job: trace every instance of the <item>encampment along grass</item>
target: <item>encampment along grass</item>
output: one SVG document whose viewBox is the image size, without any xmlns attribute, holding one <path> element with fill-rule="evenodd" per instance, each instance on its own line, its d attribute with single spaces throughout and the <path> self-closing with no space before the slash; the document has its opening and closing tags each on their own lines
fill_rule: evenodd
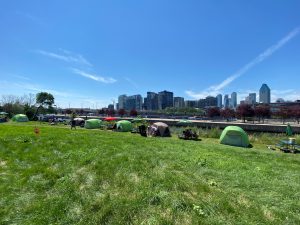
<svg viewBox="0 0 300 225">
<path fill-rule="evenodd" d="M 40 126 L 40 135 L 34 133 L 35 124 L 11 124 L 0 124 L 0 224 L 200 224 L 300 224 L 300 155 L 283 153 L 269 150 L 261 143 L 256 144 L 250 149 L 220 145 L 217 139 L 205 138 L 198 142 L 179 140 L 175 138 L 144 138 L 136 134 L 82 129 L 72 130 L 61 127 Z"/>
</svg>

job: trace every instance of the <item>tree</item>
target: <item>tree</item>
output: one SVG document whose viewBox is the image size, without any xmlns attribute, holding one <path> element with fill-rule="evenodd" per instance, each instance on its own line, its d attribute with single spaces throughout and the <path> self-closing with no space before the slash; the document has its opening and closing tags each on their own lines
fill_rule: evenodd
<svg viewBox="0 0 300 225">
<path fill-rule="evenodd" d="M 52 94 L 45 92 L 41 92 L 36 94 L 36 103 L 38 106 L 36 111 L 35 116 L 37 116 L 39 109 L 46 106 L 47 108 L 51 107 L 54 103 L 54 98 Z"/>
<path fill-rule="evenodd" d="M 259 105 L 255 107 L 254 112 L 255 116 L 258 118 L 259 122 L 262 120 L 264 124 L 264 119 L 271 116 L 271 113 L 270 106 L 266 105 Z"/>
<path fill-rule="evenodd" d="M 114 116 L 116 112 L 115 111 L 114 109 L 108 109 L 107 111 L 107 115 L 110 116 Z"/>
<path fill-rule="evenodd" d="M 126 113 L 125 109 L 119 109 L 118 112 L 118 116 L 119 114 L 122 118 Z"/>
<path fill-rule="evenodd" d="M 217 107 L 212 107 L 214 108 L 209 108 L 207 111 L 207 116 L 210 118 L 219 117 L 220 115 L 220 109 Z"/>
<path fill-rule="evenodd" d="M 237 109 L 237 115 L 242 118 L 242 119 L 245 124 L 246 117 L 253 117 L 254 115 L 254 111 L 251 105 L 247 104 L 242 104 L 238 106 Z"/>
<path fill-rule="evenodd" d="M 295 106 L 293 107 L 292 108 L 292 115 L 299 125 L 300 115 L 300 106 Z"/>
<path fill-rule="evenodd" d="M 35 110 L 34 107 L 33 107 L 28 103 L 27 102 L 24 106 L 24 112 L 27 116 L 29 119 L 30 120 L 36 119 L 34 117 Z"/>
<path fill-rule="evenodd" d="M 65 114 L 71 114 L 72 112 L 72 110 L 70 109 L 66 109 L 65 112 Z"/>
<path fill-rule="evenodd" d="M 222 109 L 220 112 L 221 117 L 225 118 L 227 121 L 231 118 L 232 118 L 236 115 L 235 114 L 234 110 L 229 108 L 224 108 L 226 109 Z"/>
<path fill-rule="evenodd" d="M 277 115 L 282 119 L 282 123 L 285 124 L 285 120 L 291 117 L 292 117 L 292 109 L 288 107 L 280 107 L 279 112 L 278 110 Z"/>
<path fill-rule="evenodd" d="M 105 114 L 105 110 L 103 108 L 98 110 L 98 114 L 103 115 Z"/>
<path fill-rule="evenodd" d="M 136 117 L 138 114 L 137 110 L 133 109 L 130 111 L 130 116 L 132 117 Z"/>
</svg>

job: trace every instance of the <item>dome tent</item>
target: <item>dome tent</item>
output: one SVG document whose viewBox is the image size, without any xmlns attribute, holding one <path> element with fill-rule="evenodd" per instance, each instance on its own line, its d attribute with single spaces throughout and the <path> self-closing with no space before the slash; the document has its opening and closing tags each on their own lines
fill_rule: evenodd
<svg viewBox="0 0 300 225">
<path fill-rule="evenodd" d="M 181 120 L 177 122 L 177 125 L 180 126 L 191 126 L 193 124 L 192 121 L 186 120 Z"/>
<path fill-rule="evenodd" d="M 153 123 L 150 127 L 150 133 L 151 133 L 155 136 L 167 137 L 171 137 L 170 129 L 169 129 L 168 125 L 162 122 L 155 122 L 157 123 Z"/>
<path fill-rule="evenodd" d="M 83 126 L 85 122 L 86 121 L 82 118 L 77 117 L 77 118 L 72 119 L 75 121 L 76 126 Z"/>
<path fill-rule="evenodd" d="M 244 147 L 248 147 L 250 144 L 248 136 L 246 132 L 241 128 L 237 126 L 227 126 L 223 131 L 220 137 L 220 143 L 222 144 L 234 146 Z"/>
<path fill-rule="evenodd" d="M 122 121 L 118 121 L 116 124 L 116 130 L 119 131 L 124 132 L 128 132 L 132 131 L 133 127 L 131 122 L 126 120 L 120 120 Z"/>
<path fill-rule="evenodd" d="M 23 114 L 18 114 L 14 116 L 13 115 L 12 121 L 17 122 L 28 122 L 29 120 L 27 116 Z"/>
<path fill-rule="evenodd" d="M 85 128 L 88 129 L 96 129 L 101 127 L 102 121 L 98 119 L 88 119 L 90 120 L 86 120 L 85 123 Z"/>
</svg>

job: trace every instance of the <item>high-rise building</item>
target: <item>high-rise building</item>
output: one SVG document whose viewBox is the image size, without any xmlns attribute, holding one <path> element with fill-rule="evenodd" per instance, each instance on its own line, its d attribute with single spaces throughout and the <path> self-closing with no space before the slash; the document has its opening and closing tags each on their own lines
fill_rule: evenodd
<svg viewBox="0 0 300 225">
<path fill-rule="evenodd" d="M 248 100 L 248 104 L 254 105 L 255 103 L 256 105 L 256 93 L 250 93 L 248 97 L 249 97 Z"/>
<path fill-rule="evenodd" d="M 109 110 L 114 110 L 114 105 L 113 104 L 109 104 L 108 107 Z"/>
<path fill-rule="evenodd" d="M 120 95 L 118 98 L 119 109 L 125 109 L 126 105 L 127 95 Z"/>
<path fill-rule="evenodd" d="M 231 97 L 230 103 L 231 107 L 232 108 L 236 108 L 237 106 L 237 93 L 236 92 L 232 92 Z"/>
<path fill-rule="evenodd" d="M 128 96 L 126 99 L 125 109 L 128 110 L 130 110 L 134 109 L 138 111 L 142 110 L 143 100 L 142 96 L 140 95 L 135 95 L 131 96 Z"/>
<path fill-rule="evenodd" d="M 230 100 L 228 94 L 227 94 L 225 95 L 224 96 L 224 108 L 229 108 L 230 104 Z"/>
<path fill-rule="evenodd" d="M 159 92 L 158 95 L 158 105 L 159 109 L 164 109 L 168 107 L 173 107 L 173 92 L 171 92 L 164 90 L 166 91 Z"/>
<path fill-rule="evenodd" d="M 206 107 L 216 107 L 217 105 L 217 98 L 216 97 L 208 96 L 207 96 L 205 100 L 206 100 Z"/>
<path fill-rule="evenodd" d="M 174 97 L 174 107 L 177 108 L 183 108 L 185 106 L 184 99 L 183 97 Z"/>
<path fill-rule="evenodd" d="M 218 94 L 216 98 L 217 98 L 217 107 L 222 108 L 222 95 L 220 94 Z"/>
<path fill-rule="evenodd" d="M 267 84 L 263 84 L 260 89 L 259 92 L 259 102 L 262 103 L 269 104 L 271 101 L 271 91 L 269 87 L 268 88 Z"/>
<path fill-rule="evenodd" d="M 186 100 L 185 103 L 185 107 L 192 108 L 197 108 L 198 106 L 198 101 L 196 100 Z"/>
<path fill-rule="evenodd" d="M 206 100 L 204 99 L 199 99 L 197 103 L 197 108 L 202 108 L 203 110 L 206 106 Z"/>
<path fill-rule="evenodd" d="M 198 106 L 199 108 L 203 108 L 204 110 L 204 108 L 215 107 L 217 106 L 217 99 L 216 97 L 208 96 L 204 99 L 200 99 L 198 102 Z"/>
<path fill-rule="evenodd" d="M 158 94 L 154 92 L 147 92 L 147 99 L 145 103 L 147 110 L 152 111 L 158 110 L 159 109 L 158 104 Z"/>
</svg>

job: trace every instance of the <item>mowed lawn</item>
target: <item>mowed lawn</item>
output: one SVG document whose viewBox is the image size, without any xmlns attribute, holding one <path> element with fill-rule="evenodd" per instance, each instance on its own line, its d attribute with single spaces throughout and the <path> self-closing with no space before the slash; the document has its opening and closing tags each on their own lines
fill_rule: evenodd
<svg viewBox="0 0 300 225">
<path fill-rule="evenodd" d="M 265 145 L 259 145 L 249 149 L 220 145 L 217 139 L 203 139 L 197 142 L 179 140 L 175 138 L 144 138 L 138 135 L 105 131 L 80 129 L 76 130 L 65 129 L 61 127 L 41 127 L 41 134 L 36 138 L 32 126 L 8 124 L 0 124 L 0 224 L 150 224 L 300 224 L 300 154 L 287 154 L 268 150 Z"/>
</svg>

